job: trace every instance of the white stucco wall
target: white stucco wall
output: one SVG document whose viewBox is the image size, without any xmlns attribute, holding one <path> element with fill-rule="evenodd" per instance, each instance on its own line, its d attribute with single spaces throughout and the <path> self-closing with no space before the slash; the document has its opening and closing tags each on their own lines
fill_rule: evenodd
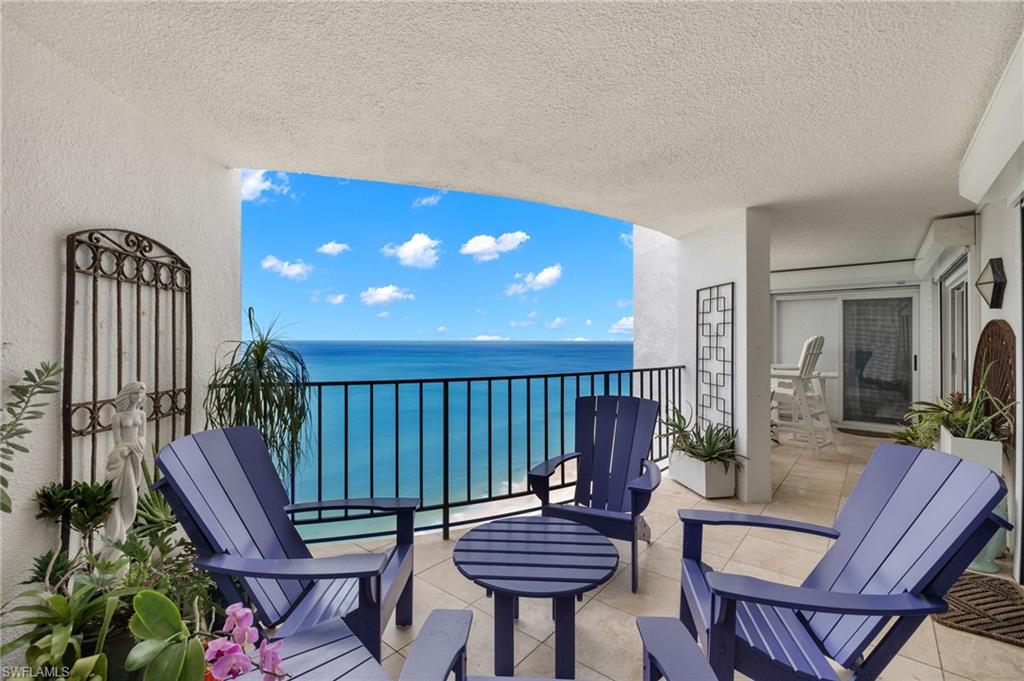
<svg viewBox="0 0 1024 681">
<path fill-rule="evenodd" d="M 25 369 L 43 360 L 61 360 L 63 325 L 63 238 L 68 232 L 89 227 L 115 227 L 136 230 L 161 240 L 193 266 L 195 403 L 202 403 L 202 387 L 211 369 L 217 343 L 238 336 L 240 325 L 240 196 L 238 173 L 172 136 L 99 87 L 7 20 L 2 27 L 2 266 L 0 270 L 2 297 L 2 381 L 4 389 Z M 48 549 L 53 539 L 51 528 L 33 517 L 32 491 L 60 476 L 59 408 L 54 404 L 27 443 L 32 453 L 18 457 L 12 477 L 13 514 L 0 514 L 2 550 L 2 601 L 10 598 L 32 557 Z"/>
<path fill-rule="evenodd" d="M 634 228 L 634 312 L 635 322 L 634 361 L 636 366 L 651 366 L 679 362 L 686 365 L 686 399 L 692 403 L 695 395 L 696 339 L 695 321 L 696 309 L 695 291 L 702 287 L 731 281 L 735 283 L 735 379 L 734 422 L 738 431 L 737 449 L 748 458 L 745 469 L 738 479 L 738 493 L 743 499 L 765 501 L 770 498 L 771 482 L 768 399 L 770 354 L 769 259 L 770 213 L 762 208 L 731 211 L 717 222 L 707 224 L 678 239 L 640 227 Z"/>
</svg>

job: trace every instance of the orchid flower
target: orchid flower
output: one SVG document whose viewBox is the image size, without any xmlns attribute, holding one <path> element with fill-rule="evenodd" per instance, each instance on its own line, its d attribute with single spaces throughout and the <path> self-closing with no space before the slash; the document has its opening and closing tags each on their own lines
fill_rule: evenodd
<svg viewBox="0 0 1024 681">
<path fill-rule="evenodd" d="M 263 681 L 278 681 L 285 676 L 279 651 L 284 641 L 277 641 L 269 644 L 265 638 L 259 648 L 259 669 L 263 674 Z"/>
<path fill-rule="evenodd" d="M 207 645 L 205 660 L 212 663 L 211 672 L 214 678 L 220 681 L 227 679 L 233 679 L 252 670 L 252 661 L 239 644 L 222 637 L 210 641 Z"/>
</svg>

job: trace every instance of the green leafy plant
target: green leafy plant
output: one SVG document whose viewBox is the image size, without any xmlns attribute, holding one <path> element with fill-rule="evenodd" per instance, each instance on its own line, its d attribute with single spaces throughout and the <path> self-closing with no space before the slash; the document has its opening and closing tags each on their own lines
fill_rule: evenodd
<svg viewBox="0 0 1024 681">
<path fill-rule="evenodd" d="M 129 628 L 137 642 L 128 655 L 125 665 L 127 671 L 146 669 L 145 681 L 202 681 L 206 673 L 203 645 L 199 638 L 192 635 L 182 619 L 180 611 L 169 598 L 153 590 L 143 590 L 135 595 L 132 602 L 134 612 L 129 623 Z"/>
<path fill-rule="evenodd" d="M 63 581 L 70 571 L 73 564 L 66 552 L 51 550 L 33 558 L 33 564 L 28 577 L 21 584 L 43 584 L 50 587 L 54 587 Z"/>
<path fill-rule="evenodd" d="M 24 647 L 26 664 L 37 670 L 45 670 L 52 675 L 58 668 L 79 666 L 80 679 L 106 678 L 106 660 L 100 660 L 113 617 L 120 604 L 121 598 L 132 593 L 131 589 L 102 590 L 85 580 L 74 580 L 65 591 L 58 594 L 47 590 L 30 590 L 19 595 L 15 605 L 5 606 L 2 613 L 8 626 L 31 626 L 30 631 L 5 644 L 0 650 L 0 655 L 5 656 Z M 92 661 L 82 664 L 84 647 L 91 642 L 93 650 Z M 94 639 L 90 633 L 97 632 Z"/>
<path fill-rule="evenodd" d="M 991 441 L 1004 440 L 1009 437 L 1012 427 L 1016 403 L 1003 401 L 990 392 L 987 379 L 992 367 L 991 363 L 984 366 L 977 388 L 969 398 L 958 392 L 952 393 L 939 401 L 916 401 L 903 419 L 909 426 L 893 435 L 897 442 L 925 448 L 934 446 L 938 440 L 941 427 L 945 427 L 954 437 Z"/>
<path fill-rule="evenodd" d="M 16 453 L 28 454 L 29 450 L 21 441 L 32 432 L 25 423 L 44 417 L 43 409 L 49 405 L 46 401 L 39 401 L 40 397 L 57 393 L 59 388 L 57 378 L 61 372 L 61 367 L 55 363 L 43 362 L 36 370 L 25 370 L 23 381 L 12 385 L 9 389 L 13 397 L 5 406 L 8 419 L 0 427 L 0 511 L 10 513 L 12 509 L 12 501 L 8 492 L 9 482 L 8 475 L 13 473 L 13 464 Z"/>
<path fill-rule="evenodd" d="M 736 430 L 722 424 L 702 423 L 700 419 L 689 417 L 677 407 L 673 405 L 667 418 L 661 421 L 670 439 L 671 447 L 674 451 L 706 463 L 721 463 L 727 473 L 732 465 L 738 470 L 742 467 L 741 457 L 736 451 Z"/>
<path fill-rule="evenodd" d="M 75 481 L 69 491 L 71 500 L 68 516 L 68 521 L 72 529 L 81 535 L 86 548 L 89 552 L 93 551 L 95 534 L 103 525 L 107 516 L 117 501 L 112 492 L 112 482 L 108 481 L 101 483 L 91 483 L 83 481 Z"/>
<path fill-rule="evenodd" d="M 303 447 L 303 430 L 309 409 L 306 383 L 310 380 L 307 369 L 300 354 L 290 347 L 273 331 L 273 323 L 265 330 L 256 322 L 253 309 L 249 307 L 248 318 L 251 340 L 236 342 L 226 357 L 226 362 L 214 370 L 204 404 L 208 427 L 219 428 L 246 425 L 255 426 L 261 433 L 281 472 L 289 470 L 301 459 Z"/>
</svg>

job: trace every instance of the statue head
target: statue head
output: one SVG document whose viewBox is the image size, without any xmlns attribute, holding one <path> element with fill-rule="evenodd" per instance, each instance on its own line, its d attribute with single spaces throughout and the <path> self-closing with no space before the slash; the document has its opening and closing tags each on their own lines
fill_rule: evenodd
<svg viewBox="0 0 1024 681">
<path fill-rule="evenodd" d="M 114 405 L 117 412 L 125 412 L 141 408 L 146 394 L 146 387 L 144 383 L 136 381 L 126 384 L 120 391 L 114 400 Z"/>
</svg>

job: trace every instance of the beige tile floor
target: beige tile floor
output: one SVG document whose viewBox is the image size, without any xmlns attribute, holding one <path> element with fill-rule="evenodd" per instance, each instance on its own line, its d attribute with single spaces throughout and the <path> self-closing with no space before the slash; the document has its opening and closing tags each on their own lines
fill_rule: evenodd
<svg viewBox="0 0 1024 681">
<path fill-rule="evenodd" d="M 618 575 L 600 588 L 587 594 L 577 611 L 577 679 L 600 681 L 633 681 L 641 678 L 641 646 L 634 622 L 635 615 L 675 615 L 678 609 L 681 527 L 674 513 L 679 508 L 713 508 L 772 515 L 829 525 L 859 476 L 878 439 L 838 434 L 839 455 L 815 457 L 799 445 L 785 444 L 773 448 L 773 501 L 768 504 L 744 504 L 735 499 L 707 501 L 666 477 L 646 513 L 654 539 L 650 546 L 640 545 L 640 593 L 629 592 L 628 545 L 617 541 L 622 558 Z M 454 532 L 452 541 L 443 541 L 438 534 L 417 535 L 414 625 L 404 629 L 390 625 L 384 636 L 384 668 L 396 679 L 410 646 L 427 614 L 434 608 L 468 608 L 475 612 L 468 651 L 470 674 L 490 674 L 493 670 L 492 641 L 493 631 L 492 604 L 483 591 L 458 574 L 449 557 L 459 532 Z M 1024 679 L 1024 649 L 947 628 L 927 619 L 882 676 L 886 680 L 997 681 Z M 827 549 L 827 539 L 769 530 L 726 527 L 705 529 L 704 558 L 713 568 L 794 585 L 805 577 Z M 549 602 L 523 600 L 516 628 L 515 651 L 516 675 L 553 676 L 553 627 Z M 381 541 L 318 548 L 317 554 L 380 549 Z"/>
</svg>

